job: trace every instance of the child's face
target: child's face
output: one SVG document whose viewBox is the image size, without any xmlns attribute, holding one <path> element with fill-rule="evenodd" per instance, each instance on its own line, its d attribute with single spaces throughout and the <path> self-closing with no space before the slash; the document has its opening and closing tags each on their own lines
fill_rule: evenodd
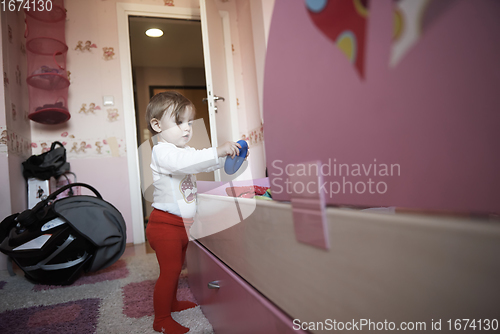
<svg viewBox="0 0 500 334">
<path fill-rule="evenodd" d="M 194 118 L 194 113 L 191 107 L 187 107 L 181 115 L 180 114 L 179 123 L 176 123 L 175 117 L 169 113 L 166 112 L 160 121 L 159 126 L 161 131 L 159 134 L 160 140 L 168 142 L 182 148 L 187 144 L 192 137 L 193 133 L 192 125 Z"/>
</svg>

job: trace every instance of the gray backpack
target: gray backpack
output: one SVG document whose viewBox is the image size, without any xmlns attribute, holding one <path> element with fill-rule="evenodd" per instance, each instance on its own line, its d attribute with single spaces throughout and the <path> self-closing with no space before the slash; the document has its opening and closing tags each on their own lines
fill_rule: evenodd
<svg viewBox="0 0 500 334">
<path fill-rule="evenodd" d="M 26 276 L 31 282 L 52 285 L 65 285 L 73 283 L 83 272 L 94 272 L 109 266 L 119 259 L 125 250 L 126 242 L 126 228 L 124 220 L 120 212 L 112 205 L 104 200 L 96 189 L 84 183 L 73 183 L 60 188 L 32 208 L 5 218 L 0 224 L 0 251 L 9 256 L 24 272 Z M 80 195 L 56 199 L 57 195 L 72 187 L 81 186 L 89 189 L 97 196 Z"/>
</svg>

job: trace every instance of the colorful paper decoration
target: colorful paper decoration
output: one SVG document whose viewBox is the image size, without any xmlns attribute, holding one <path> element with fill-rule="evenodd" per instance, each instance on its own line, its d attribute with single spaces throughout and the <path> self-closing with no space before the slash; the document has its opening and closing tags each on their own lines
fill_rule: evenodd
<svg viewBox="0 0 500 334">
<path fill-rule="evenodd" d="M 353 64 L 361 77 L 364 78 L 364 69 L 365 47 L 368 12 L 368 0 L 306 0 L 306 5 L 310 16 L 315 25 L 331 40 L 335 43 L 346 56 L 349 61 Z"/>
<path fill-rule="evenodd" d="M 449 6 L 457 2 L 453 0 L 394 0 L 394 22 L 393 43 L 391 51 L 390 66 L 394 68 L 416 44 L 437 18 L 447 11 Z"/>
</svg>

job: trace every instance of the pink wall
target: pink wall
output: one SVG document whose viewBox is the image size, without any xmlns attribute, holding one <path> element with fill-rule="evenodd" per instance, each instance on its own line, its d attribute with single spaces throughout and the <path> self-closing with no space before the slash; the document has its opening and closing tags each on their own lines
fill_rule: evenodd
<svg viewBox="0 0 500 334">
<path fill-rule="evenodd" d="M 27 86 L 25 82 L 26 74 L 26 54 L 24 42 L 24 18 L 23 13 L 2 11 L 0 15 L 1 29 L 1 48 L 0 57 L 2 61 L 0 67 L 3 78 L 3 88 L 0 96 L 0 182 L 2 186 L 0 190 L 0 220 L 13 213 L 21 211 L 27 208 L 26 184 L 21 172 L 21 164 L 31 153 L 31 137 L 29 120 L 27 116 L 28 108 Z M 5 268 L 6 257 L 0 253 L 0 270 Z"/>
<path fill-rule="evenodd" d="M 121 212 L 127 224 L 127 242 L 133 242 L 132 216 L 130 206 L 131 201 L 127 163 L 127 152 L 125 144 L 125 126 L 120 63 L 120 51 L 118 45 L 117 2 L 164 6 L 164 2 L 155 0 L 127 0 L 123 1 L 111 0 L 104 1 L 98 0 L 64 0 L 67 12 L 66 25 L 66 42 L 68 46 L 67 65 L 71 73 L 68 102 L 71 118 L 68 122 L 54 126 L 46 126 L 31 122 L 32 141 L 36 144 L 32 154 L 40 154 L 43 146 L 57 140 L 65 144 L 72 171 L 77 175 L 78 180 L 92 185 L 101 192 L 105 200 L 116 206 Z M 184 7 L 198 7 L 198 0 L 175 0 L 175 6 Z M 78 41 L 90 41 L 95 47 L 85 50 L 77 49 Z M 103 98 L 106 94 L 114 97 L 114 106 L 109 107 L 103 106 Z M 108 58 L 104 57 L 104 47 L 113 49 L 114 55 Z M 92 112 L 88 111 L 92 102 L 97 108 Z"/>
<path fill-rule="evenodd" d="M 285 182 L 288 177 L 284 169 L 286 165 L 315 160 L 331 165 L 331 172 L 325 167 L 326 194 L 327 202 L 332 205 L 393 206 L 430 210 L 462 212 L 500 212 L 500 130 L 499 96 L 500 78 L 500 20 L 500 5 L 491 1 L 455 1 L 435 12 L 432 23 L 418 41 L 394 67 L 389 67 L 393 29 L 393 0 L 370 1 L 365 61 L 365 74 L 362 78 L 338 47 L 314 24 L 303 1 L 277 0 L 271 25 L 267 58 L 264 93 L 264 118 L 266 126 L 266 155 L 274 196 L 277 200 L 289 200 Z M 379 172 L 358 176 L 353 170 L 356 165 L 376 165 Z M 381 164 L 400 166 L 399 175 L 395 169 L 393 176 L 380 176 Z M 339 176 L 339 164 L 348 164 L 352 174 Z M 351 193 L 349 184 L 343 189 L 343 177 L 355 187 L 358 182 L 363 183 Z M 369 193 L 370 180 L 373 193 Z M 382 181 L 378 190 L 374 189 Z"/>
</svg>

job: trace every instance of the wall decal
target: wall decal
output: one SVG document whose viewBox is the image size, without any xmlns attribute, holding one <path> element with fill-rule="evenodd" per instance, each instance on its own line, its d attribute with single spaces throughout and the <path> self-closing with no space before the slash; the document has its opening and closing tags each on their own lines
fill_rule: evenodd
<svg viewBox="0 0 500 334">
<path fill-rule="evenodd" d="M 1 131 L 0 138 L 0 153 L 7 153 L 8 138 L 8 134 L 7 130 L 5 126 L 0 126 L 0 133 Z"/>
<path fill-rule="evenodd" d="M 31 144 L 29 140 L 23 136 L 13 132 L 8 131 L 6 126 L 0 126 L 0 153 L 7 153 L 16 155 L 21 156 L 26 158 L 31 155 Z"/>
<path fill-rule="evenodd" d="M 92 146 L 91 145 L 86 143 L 86 141 L 81 141 L 80 143 L 76 142 L 73 142 L 72 147 L 70 150 L 70 153 L 73 152 L 77 154 L 82 153 L 87 153 L 86 150 L 92 148 Z"/>
<path fill-rule="evenodd" d="M 167 6 L 175 6 L 174 4 L 174 0 L 164 0 L 164 5 Z"/>
<path fill-rule="evenodd" d="M 102 154 L 102 150 L 103 146 L 102 146 L 101 142 L 97 141 L 95 144 L 97 153 L 100 154 Z"/>
<path fill-rule="evenodd" d="M 5 144 L 6 146 L 8 138 L 7 132 L 8 131 L 4 129 L 3 131 L 2 129 L 0 140 L 0 144 Z"/>
<path fill-rule="evenodd" d="M 13 34 L 12 29 L 10 25 L 8 25 L 8 37 L 9 43 L 11 43 L 12 45 L 13 41 Z"/>
<path fill-rule="evenodd" d="M 16 70 L 15 77 L 16 75 L 16 82 L 20 87 L 22 84 L 21 76 L 22 77 L 21 71 L 19 65 L 17 65 Z"/>
<path fill-rule="evenodd" d="M 95 110 L 101 110 L 100 106 L 96 106 L 96 104 L 94 103 L 90 103 L 89 106 L 88 110 L 87 108 L 87 104 L 85 103 L 83 103 L 79 111 L 79 113 L 83 113 L 86 114 L 90 113 L 95 114 Z"/>
<path fill-rule="evenodd" d="M 100 106 L 96 106 L 95 103 L 90 103 L 89 106 L 88 112 L 94 113 L 95 114 L 94 110 L 99 110 L 101 109 Z"/>
<path fill-rule="evenodd" d="M 50 149 L 47 143 L 45 142 L 41 143 L 40 145 L 42 149 L 42 151 L 40 152 L 44 153 L 49 151 Z"/>
<path fill-rule="evenodd" d="M 80 107 L 79 113 L 86 113 L 86 104 L 84 104 L 86 103 L 82 104 L 81 109 Z"/>
<path fill-rule="evenodd" d="M 15 122 L 17 120 L 17 116 L 16 105 L 13 103 L 11 103 L 11 110 L 12 114 L 12 118 Z"/>
<path fill-rule="evenodd" d="M 241 135 L 241 139 L 247 141 L 248 145 L 251 146 L 258 144 L 264 141 L 264 134 L 263 125 L 260 126 L 249 131 L 248 136 L 247 134 L 243 134 Z"/>
<path fill-rule="evenodd" d="M 68 140 L 58 140 L 66 147 L 67 153 L 67 157 L 70 159 L 92 158 L 113 157 L 111 156 L 121 157 L 126 156 L 126 150 L 123 138 L 112 140 L 111 147 L 108 143 L 109 138 L 83 137 L 75 138 L 75 135 L 70 135 L 66 132 L 62 132 L 61 137 L 68 138 Z M 19 142 L 20 142 L 19 146 L 24 145 L 29 152 L 28 156 L 41 154 L 50 150 L 51 140 L 41 140 L 34 142 L 29 142 L 20 137 Z M 5 132 L 5 141 L 9 141 L 9 148 L 15 141 L 15 135 L 11 141 Z M 0 142 L 0 150 L 3 148 Z M 0 126 L 0 131 L 3 129 Z"/>
<path fill-rule="evenodd" d="M 115 55 L 113 47 L 103 47 L 103 56 L 105 60 L 112 60 L 114 55 Z"/>
<path fill-rule="evenodd" d="M 70 154 L 72 152 L 78 153 L 78 143 L 74 142 L 72 147 L 70 151 L 69 150 Z"/>
<path fill-rule="evenodd" d="M 77 45 L 75 48 L 75 50 L 86 51 L 91 51 L 91 48 L 97 48 L 96 44 L 94 44 L 89 40 L 88 39 L 85 43 L 85 45 L 83 45 L 83 41 L 78 41 Z"/>
<path fill-rule="evenodd" d="M 119 115 L 118 113 L 118 109 L 114 108 L 109 108 L 108 110 L 107 108 L 108 117 L 108 121 L 112 122 L 117 120 Z"/>
</svg>

